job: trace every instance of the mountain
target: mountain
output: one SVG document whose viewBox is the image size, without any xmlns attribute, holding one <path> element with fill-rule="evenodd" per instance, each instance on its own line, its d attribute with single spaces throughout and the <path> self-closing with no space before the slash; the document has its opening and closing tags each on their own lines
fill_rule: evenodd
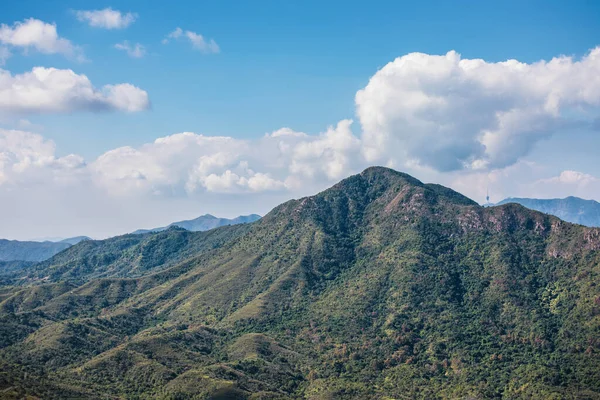
<svg viewBox="0 0 600 400">
<path fill-rule="evenodd" d="M 518 203 L 528 208 L 548 214 L 554 215 L 568 222 L 579 224 L 591 227 L 600 227 L 600 203 L 593 200 L 587 200 L 571 196 L 563 199 L 544 199 L 522 198 L 508 198 L 498 203 L 498 205 L 513 203 Z"/>
<path fill-rule="evenodd" d="M 75 262 L 63 273 L 57 257 L 37 266 L 0 288 L 0 391 L 7 398 L 37 397 L 42 398 L 276 399 L 373 399 L 414 398 L 421 399 L 554 398 L 596 399 L 600 397 L 600 284 L 600 230 L 564 222 L 557 218 L 513 204 L 485 208 L 446 187 L 425 183 L 388 168 L 372 167 L 316 195 L 283 203 L 255 223 L 221 228 L 203 233 L 186 232 L 200 247 L 155 253 L 165 255 L 140 270 L 128 267 L 113 273 L 119 245 L 132 261 L 143 258 L 144 241 L 168 250 L 181 230 L 149 234 L 132 247 L 126 243 L 137 235 L 126 235 L 117 241 L 97 242 L 95 251 L 84 250 L 86 241 L 68 250 L 80 248 L 91 265 Z M 213 245 L 201 246 L 207 235 L 220 236 Z"/>
<path fill-rule="evenodd" d="M 0 261 L 41 261 L 50 258 L 55 254 L 71 246 L 71 244 L 66 242 L 44 242 L 22 241 L 0 239 Z"/>
<path fill-rule="evenodd" d="M 35 241 L 21 241 L 0 239 L 0 261 L 28 261 L 33 262 L 45 260 L 65 249 L 83 240 L 90 240 L 85 235 L 72 238 L 64 239 L 56 242 L 48 241 L 39 242 Z"/>
<path fill-rule="evenodd" d="M 139 234 L 163 231 L 173 226 L 182 228 L 193 232 L 200 231 L 204 231 L 223 226 L 240 224 L 253 222 L 261 218 L 261 215 L 253 214 L 245 216 L 239 216 L 233 219 L 219 218 L 209 214 L 204 215 L 191 220 L 186 220 L 172 223 L 166 227 L 163 227 L 151 229 L 140 229 L 133 232 L 133 234 Z"/>
<path fill-rule="evenodd" d="M 45 281 L 67 281 L 79 283 L 98 278 L 133 277 L 140 276 L 150 271 L 154 272 L 168 267 L 182 260 L 201 253 L 204 249 L 213 248 L 246 231 L 245 225 L 234 226 L 202 232 L 191 232 L 182 228 L 172 227 L 164 231 L 146 234 L 129 234 L 102 240 L 85 240 L 40 263 L 32 264 L 11 274 L 5 273 L 4 281 L 35 283 Z"/>
<path fill-rule="evenodd" d="M 85 236 L 75 236 L 77 237 L 73 237 L 60 240 L 57 242 L 72 244 L 70 245 L 74 245 L 82 241 L 91 240 L 93 240 L 89 237 Z"/>
</svg>

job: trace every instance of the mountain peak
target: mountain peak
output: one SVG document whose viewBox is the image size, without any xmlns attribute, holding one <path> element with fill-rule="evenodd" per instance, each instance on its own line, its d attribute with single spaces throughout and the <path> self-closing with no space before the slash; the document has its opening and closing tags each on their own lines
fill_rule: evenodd
<svg viewBox="0 0 600 400">
<path fill-rule="evenodd" d="M 411 180 L 416 184 L 423 184 L 419 180 L 406 173 L 401 172 L 388 167 L 378 166 L 370 166 L 363 170 L 359 175 L 366 176 L 385 176 L 400 177 L 407 178 Z"/>
<path fill-rule="evenodd" d="M 424 186 L 424 183 L 410 175 L 387 167 L 377 166 L 373 166 L 365 169 L 358 175 L 366 179 L 372 183 L 376 181 L 387 180 L 389 184 L 400 183 L 407 184 L 413 186 L 417 186 L 421 187 Z"/>
<path fill-rule="evenodd" d="M 348 189 L 354 185 L 357 180 L 362 180 L 364 185 L 364 189 L 370 192 L 370 197 L 375 198 L 379 196 L 385 195 L 387 191 L 394 193 L 401 191 L 404 195 L 411 187 L 415 194 L 419 192 L 419 196 L 423 196 L 423 200 L 427 202 L 435 202 L 443 200 L 452 203 L 463 205 L 476 205 L 477 203 L 463 195 L 449 188 L 436 184 L 426 184 L 414 177 L 406 173 L 400 172 L 390 168 L 378 166 L 373 166 L 366 169 L 359 174 L 355 175 L 343 180 L 329 190 L 339 190 L 343 188 Z M 398 193 L 393 196 L 396 197 L 400 196 Z"/>
<path fill-rule="evenodd" d="M 467 206 L 478 206 L 476 202 L 448 188 L 434 184 L 426 184 L 407 174 L 383 167 L 371 167 L 358 174 L 348 177 L 329 188 L 313 196 L 290 201 L 275 208 L 265 219 L 280 218 L 284 220 L 312 220 L 324 225 L 329 225 L 329 229 L 338 229 L 342 231 L 349 229 L 352 224 L 361 224 L 363 219 L 386 219 L 407 221 L 426 215 L 447 214 L 451 208 Z"/>
</svg>

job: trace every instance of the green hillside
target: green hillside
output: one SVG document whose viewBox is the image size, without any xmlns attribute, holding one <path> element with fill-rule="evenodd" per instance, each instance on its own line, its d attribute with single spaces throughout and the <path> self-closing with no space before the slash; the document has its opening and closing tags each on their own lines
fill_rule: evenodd
<svg viewBox="0 0 600 400">
<path fill-rule="evenodd" d="M 286 202 L 255 223 L 198 233 L 171 230 L 149 236 L 128 235 L 102 242 L 81 242 L 0 288 L 0 391 L 7 399 L 29 395 L 44 398 L 276 399 L 293 398 L 322 399 L 521 399 L 598 399 L 600 390 L 600 230 L 571 224 L 515 204 L 485 208 L 449 189 L 425 183 L 387 168 L 370 168 L 317 195 Z M 144 254 L 146 241 L 156 250 Z"/>
<path fill-rule="evenodd" d="M 247 231 L 247 225 L 235 225 L 212 230 L 208 232 L 191 232 L 184 229 L 175 227 L 156 233 L 123 235 L 103 240 L 86 240 L 61 252 L 47 260 L 16 271 L 4 274 L 4 280 L 12 279 L 12 283 L 30 283 L 66 280 L 78 283 L 82 283 L 94 278 L 119 277 L 135 277 L 166 268 L 193 256 L 197 256 L 204 251 L 215 248 Z"/>
</svg>

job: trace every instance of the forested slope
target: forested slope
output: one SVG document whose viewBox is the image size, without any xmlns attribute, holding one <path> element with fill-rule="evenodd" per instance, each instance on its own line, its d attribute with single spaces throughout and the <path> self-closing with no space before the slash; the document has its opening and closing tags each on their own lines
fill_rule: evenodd
<svg viewBox="0 0 600 400">
<path fill-rule="evenodd" d="M 594 399 L 600 397 L 600 285 L 600 230 L 570 224 L 515 204 L 486 208 L 440 185 L 426 185 L 407 175 L 384 168 L 370 168 L 317 195 L 284 203 L 254 224 L 206 232 L 219 238 L 215 243 L 186 253 L 161 251 L 165 261 L 146 269 L 123 268 L 114 274 L 114 260 L 96 263 L 89 274 L 76 274 L 81 261 L 48 264 L 0 291 L 1 369 L 0 382 L 6 394 L 18 398 L 25 393 L 51 398 L 223 398 L 258 399 L 289 398 L 332 399 L 357 398 L 508 398 L 565 398 Z M 140 255 L 140 243 L 131 256 Z"/>
</svg>

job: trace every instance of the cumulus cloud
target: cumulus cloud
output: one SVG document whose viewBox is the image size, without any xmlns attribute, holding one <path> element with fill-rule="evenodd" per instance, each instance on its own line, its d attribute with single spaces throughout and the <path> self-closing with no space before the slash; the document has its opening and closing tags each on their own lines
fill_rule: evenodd
<svg viewBox="0 0 600 400">
<path fill-rule="evenodd" d="M 108 193 L 117 196 L 137 194 L 163 196 L 188 196 L 203 192 L 222 193 L 252 193 L 276 191 L 294 191 L 317 182 L 325 186 L 362 167 L 359 142 L 350 129 L 351 121 L 343 120 L 319 134 L 311 135 L 295 132 L 288 128 L 274 132 L 256 140 L 244 140 L 221 136 L 208 136 L 187 132 L 166 136 L 136 148 L 127 146 L 109 150 L 87 165 L 82 159 L 76 166 L 85 165 L 85 178 Z M 53 142 L 45 140 L 40 135 L 22 131 L 9 131 L 3 130 L 4 139 L 0 144 L 3 165 L 7 165 L 9 159 L 12 170 L 21 170 L 23 165 L 37 165 L 53 169 L 75 158 L 59 159 L 54 156 L 55 147 Z"/>
<path fill-rule="evenodd" d="M 144 46 L 139 43 L 133 45 L 126 41 L 121 42 L 123 43 L 118 43 L 113 46 L 118 50 L 125 51 L 129 57 L 134 58 L 142 58 L 146 54 L 146 50 Z"/>
<path fill-rule="evenodd" d="M 81 157 L 73 154 L 63 157 L 55 157 L 55 144 L 39 135 L 25 131 L 0 129 L 0 185 L 19 186 L 27 186 L 38 183 L 47 184 L 62 184 L 70 182 L 79 182 L 79 178 L 85 168 L 85 162 Z"/>
<path fill-rule="evenodd" d="M 61 54 L 82 61 L 86 60 L 80 47 L 74 45 L 68 40 L 59 36 L 57 32 L 56 24 L 51 24 L 34 18 L 30 18 L 20 22 L 16 22 L 11 26 L 4 24 L 0 24 L 0 43 L 6 46 L 17 48 L 21 48 L 27 51 L 32 49 L 45 54 Z M 4 53 L 6 55 L 11 53 Z"/>
<path fill-rule="evenodd" d="M 600 47 L 592 50 L 580 59 L 564 56 L 528 64 L 515 60 L 493 63 L 478 59 L 464 59 L 453 50 L 442 56 L 414 53 L 400 57 L 386 65 L 371 78 L 367 86 L 356 94 L 357 113 L 362 126 L 365 157 L 371 161 L 395 161 L 416 163 L 442 171 L 501 168 L 512 164 L 529 153 L 535 144 L 559 130 L 590 124 L 597 112 L 600 101 Z"/>
<path fill-rule="evenodd" d="M 100 156 L 92 165 L 99 183 L 114 193 L 146 192 L 163 195 L 190 194 L 205 191 L 219 193 L 261 192 L 300 189 L 304 184 L 316 182 L 331 182 L 342 177 L 349 171 L 353 171 L 361 163 L 359 141 L 350 130 L 351 121 L 344 120 L 319 135 L 311 135 L 295 132 L 288 128 L 269 134 L 258 140 L 250 141 L 228 137 L 206 136 L 187 132 L 164 137 L 138 148 L 125 147 L 112 150 Z"/>
<path fill-rule="evenodd" d="M 290 169 L 292 173 L 311 178 L 322 173 L 329 180 L 337 180 L 343 177 L 356 166 L 355 162 L 361 162 L 360 157 L 360 140 L 354 136 L 350 128 L 352 120 L 343 120 L 338 123 L 336 127 L 330 127 L 326 132 L 311 140 L 306 140 L 306 137 L 299 136 L 300 140 L 298 140 L 292 150 Z M 299 137 L 292 135 L 287 137 Z M 274 136 L 282 138 L 286 136 Z"/>
<path fill-rule="evenodd" d="M 83 10 L 75 11 L 76 18 L 81 22 L 85 22 L 92 27 L 108 29 L 110 30 L 115 29 L 124 29 L 133 23 L 137 18 L 137 14 L 129 12 L 125 13 L 111 8 L 106 8 L 101 10 Z"/>
<path fill-rule="evenodd" d="M 220 49 L 218 45 L 212 38 L 207 40 L 204 36 L 195 32 L 191 31 L 184 31 L 178 27 L 166 36 L 162 41 L 163 44 L 168 44 L 171 39 L 177 39 L 184 38 L 188 40 L 191 44 L 193 48 L 202 52 L 206 54 L 215 53 L 219 53 Z"/>
<path fill-rule="evenodd" d="M 130 84 L 106 85 L 99 89 L 95 88 L 86 76 L 77 74 L 71 70 L 39 67 L 35 67 L 29 72 L 13 75 L 8 71 L 0 69 L 0 112 L 11 113 L 39 113 L 68 112 L 84 110 L 89 111 L 99 111 L 116 110 L 130 112 L 146 110 L 150 105 L 148 95 L 144 90 Z"/>
</svg>

